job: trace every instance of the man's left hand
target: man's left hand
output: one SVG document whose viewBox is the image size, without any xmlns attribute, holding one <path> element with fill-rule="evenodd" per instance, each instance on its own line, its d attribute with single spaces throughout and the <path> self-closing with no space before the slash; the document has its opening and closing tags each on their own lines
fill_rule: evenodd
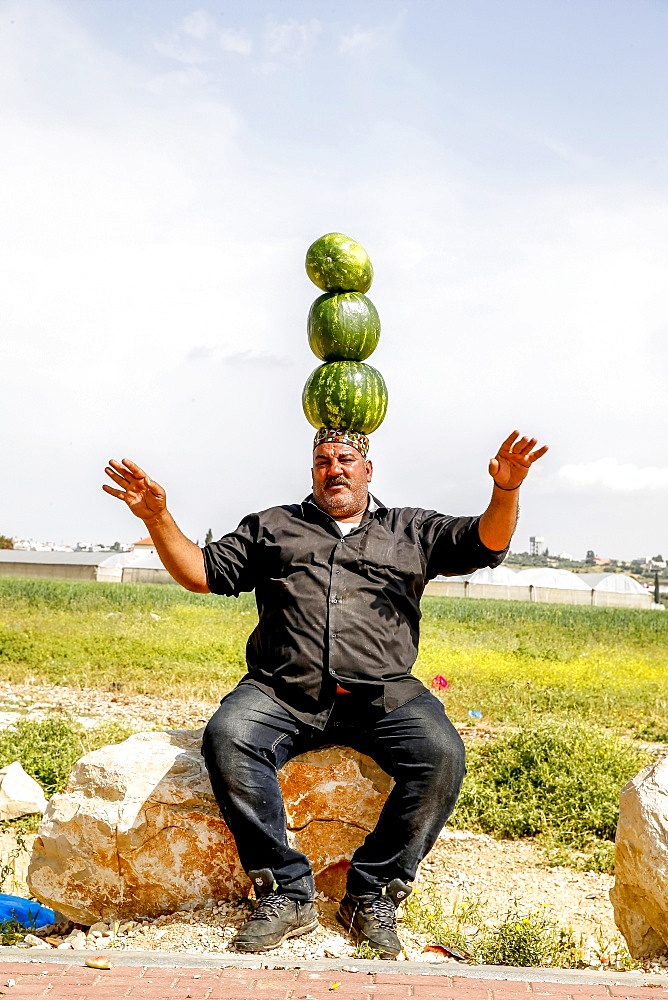
<svg viewBox="0 0 668 1000">
<path fill-rule="evenodd" d="M 532 464 L 543 456 L 549 450 L 547 445 L 536 449 L 537 439 L 519 435 L 519 431 L 514 430 L 501 445 L 495 457 L 490 460 L 489 467 L 489 472 L 497 486 L 503 490 L 510 491 L 518 488 L 526 477 Z"/>
</svg>

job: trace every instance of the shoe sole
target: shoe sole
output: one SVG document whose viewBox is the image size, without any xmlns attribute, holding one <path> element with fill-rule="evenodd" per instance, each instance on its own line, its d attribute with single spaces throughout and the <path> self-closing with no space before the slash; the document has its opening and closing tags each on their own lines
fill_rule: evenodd
<svg viewBox="0 0 668 1000">
<path fill-rule="evenodd" d="M 393 953 L 385 950 L 381 950 L 374 947 L 371 941 L 360 932 L 351 927 L 348 921 L 344 920 L 337 911 L 336 920 L 353 939 L 357 945 L 362 941 L 366 941 L 370 947 L 379 953 L 380 960 L 396 960 L 399 952 Z"/>
<path fill-rule="evenodd" d="M 317 919 L 308 924 L 291 930 L 284 934 L 282 938 L 274 944 L 262 947 L 246 947 L 243 945 L 235 945 L 235 950 L 244 953 L 262 953 L 276 949 L 289 938 L 300 936 L 308 933 L 316 929 L 320 925 Z"/>
</svg>

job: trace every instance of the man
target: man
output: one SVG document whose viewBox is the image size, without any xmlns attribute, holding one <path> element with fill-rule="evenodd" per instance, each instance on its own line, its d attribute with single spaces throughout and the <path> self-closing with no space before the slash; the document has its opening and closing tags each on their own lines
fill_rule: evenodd
<svg viewBox="0 0 668 1000">
<path fill-rule="evenodd" d="M 130 460 L 112 461 L 106 471 L 117 487 L 103 486 L 144 521 L 163 563 L 175 580 L 190 591 L 234 595 L 255 589 L 259 621 L 247 644 L 248 673 L 222 703 L 205 730 L 202 751 L 221 812 L 234 836 L 242 864 L 254 884 L 258 903 L 253 915 L 241 928 L 235 946 L 246 952 L 266 951 L 317 926 L 313 877 L 307 857 L 288 845 L 285 814 L 276 771 L 295 755 L 328 744 L 349 745 L 371 756 L 395 781 L 375 829 L 353 855 L 338 919 L 357 941 L 365 941 L 384 958 L 395 958 L 402 948 L 396 932 L 396 908 L 408 894 L 419 863 L 430 850 L 455 805 L 465 770 L 463 743 L 438 701 L 410 672 L 417 655 L 421 598 L 426 582 L 438 574 L 459 574 L 502 562 L 517 522 L 519 488 L 532 464 L 548 450 L 514 430 L 488 465 L 494 484 L 490 505 L 480 517 L 452 517 L 416 508 L 386 508 L 369 493 L 373 464 L 367 459 L 368 439 L 358 433 L 322 428 L 314 440 L 311 495 L 302 503 L 277 507 L 245 517 L 235 531 L 201 548 L 183 536 L 167 508 L 164 490 Z"/>
</svg>

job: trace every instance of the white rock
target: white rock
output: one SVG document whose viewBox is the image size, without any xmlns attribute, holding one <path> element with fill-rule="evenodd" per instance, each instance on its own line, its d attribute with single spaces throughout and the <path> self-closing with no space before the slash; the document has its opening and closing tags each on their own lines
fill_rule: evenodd
<svg viewBox="0 0 668 1000">
<path fill-rule="evenodd" d="M 347 953 L 346 941 L 336 936 L 332 936 L 326 938 L 321 945 L 324 957 L 334 958 L 338 958 Z"/>
<path fill-rule="evenodd" d="M 26 773 L 18 760 L 0 769 L 0 820 L 8 820 L 34 813 L 44 813 L 47 806 L 47 801 L 40 785 Z"/>
<path fill-rule="evenodd" d="M 69 944 L 74 950 L 83 950 L 86 946 L 86 934 L 81 930 L 75 929 L 65 938 L 65 942 Z"/>
<path fill-rule="evenodd" d="M 66 792 L 52 796 L 35 840 L 28 875 L 28 884 L 37 899 L 59 910 L 76 923 L 94 924 L 98 919 L 153 917 L 210 899 L 240 898 L 250 887 L 239 861 L 234 842 L 218 810 L 200 751 L 202 730 L 136 734 L 123 743 L 88 753 L 74 767 Z M 341 897 L 349 858 L 375 824 L 390 788 L 390 779 L 371 759 L 351 750 L 331 747 L 294 758 L 279 772 L 286 808 L 290 842 L 307 855 L 313 864 L 317 889 L 332 897 Z"/>
<path fill-rule="evenodd" d="M 44 950 L 51 950 L 51 945 L 47 942 L 30 933 L 25 935 L 24 942 L 26 944 L 31 948 L 38 948 Z"/>
<path fill-rule="evenodd" d="M 616 924 L 626 940 L 631 955 L 638 960 L 668 955 L 668 756 L 650 764 L 627 783 L 620 795 L 620 813 L 616 837 L 615 860 L 615 883 L 610 891 Z"/>
</svg>

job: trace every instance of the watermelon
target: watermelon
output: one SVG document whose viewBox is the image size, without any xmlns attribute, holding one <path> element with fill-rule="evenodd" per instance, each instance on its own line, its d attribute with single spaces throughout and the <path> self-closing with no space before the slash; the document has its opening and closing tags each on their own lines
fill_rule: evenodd
<svg viewBox="0 0 668 1000">
<path fill-rule="evenodd" d="M 302 396 L 302 404 L 306 418 L 316 428 L 323 427 L 344 428 L 368 434 L 379 427 L 386 414 L 388 398 L 387 387 L 381 374 L 371 366 L 362 362 L 343 360 L 325 363 L 314 370 L 307 380 Z"/>
<path fill-rule="evenodd" d="M 367 253 L 357 242 L 341 233 L 329 233 L 316 240 L 306 252 L 306 270 L 309 277 L 318 287 L 327 292 L 338 291 L 355 291 L 363 293 L 369 289 L 373 278 L 373 269 Z"/>
<path fill-rule="evenodd" d="M 315 355 L 324 361 L 341 360 L 363 361 L 376 349 L 380 334 L 380 320 L 375 306 L 366 296 L 358 292 L 343 292 L 322 295 L 312 304 L 308 318 L 308 336 L 309 344 Z"/>
</svg>

